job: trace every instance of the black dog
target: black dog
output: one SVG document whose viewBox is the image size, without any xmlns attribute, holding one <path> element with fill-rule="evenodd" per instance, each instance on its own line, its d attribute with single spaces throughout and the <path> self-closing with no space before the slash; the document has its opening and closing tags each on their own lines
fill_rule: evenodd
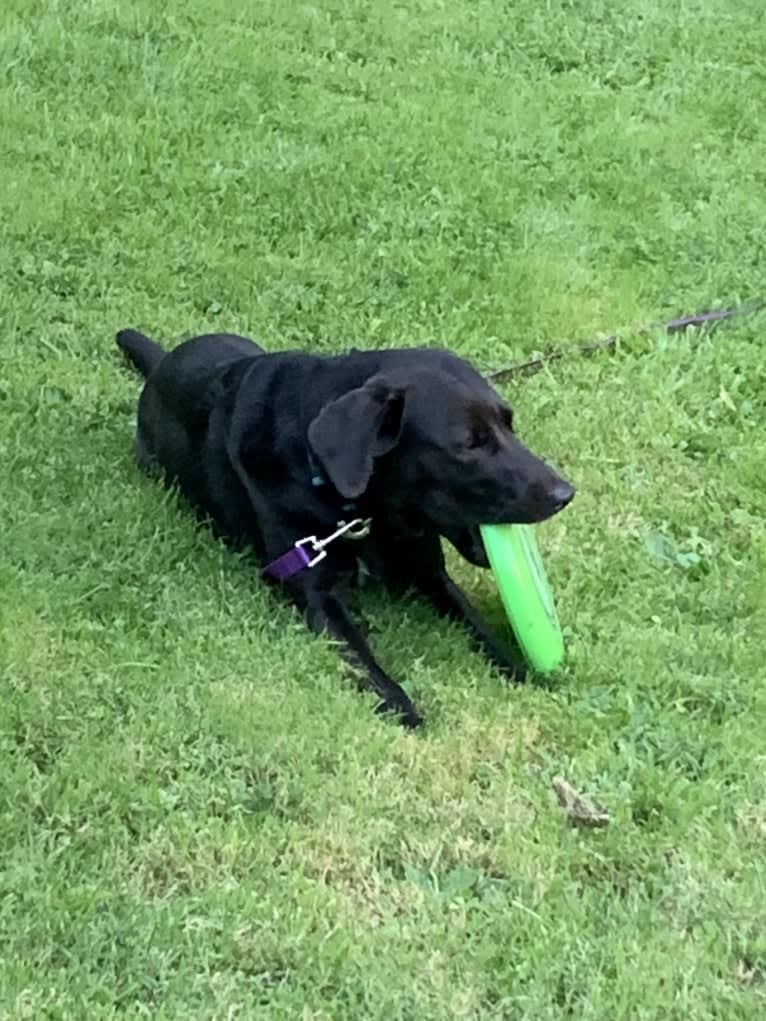
<svg viewBox="0 0 766 1021">
<path fill-rule="evenodd" d="M 573 487 L 523 445 L 514 435 L 511 410 L 469 363 L 446 351 L 434 349 L 368 351 L 330 357 L 294 352 L 268 354 L 247 338 L 225 334 L 197 336 L 167 354 L 158 344 L 132 329 L 118 332 L 117 343 L 147 380 L 139 401 L 136 454 L 144 469 L 159 468 L 226 540 L 250 545 L 305 615 L 310 626 L 341 641 L 346 658 L 363 672 L 366 683 L 381 697 L 380 711 L 394 710 L 411 727 L 421 720 L 405 691 L 380 668 L 345 604 L 344 589 L 362 566 L 397 593 L 412 590 L 430 600 L 440 614 L 463 621 L 490 660 L 516 679 L 524 677 L 524 666 L 492 634 L 447 573 L 439 536 L 445 536 L 472 564 L 488 566 L 478 528 L 479 523 L 538 522 L 563 509 L 575 495 Z M 326 548 L 319 541 L 346 527 Z"/>
</svg>

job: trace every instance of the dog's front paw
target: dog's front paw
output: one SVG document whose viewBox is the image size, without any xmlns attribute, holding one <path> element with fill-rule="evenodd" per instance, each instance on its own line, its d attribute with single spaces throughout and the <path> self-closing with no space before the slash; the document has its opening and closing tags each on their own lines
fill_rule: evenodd
<svg viewBox="0 0 766 1021">
<path fill-rule="evenodd" d="M 391 701 L 384 701 L 379 703 L 375 710 L 377 714 L 395 714 L 402 725 L 409 729 L 414 729 L 422 725 L 424 721 L 411 702 Z"/>
<path fill-rule="evenodd" d="M 520 654 L 515 656 L 513 651 L 488 633 L 478 634 L 479 647 L 491 664 L 508 679 L 518 683 L 525 681 L 528 676 L 528 667 Z"/>
<path fill-rule="evenodd" d="M 528 679 L 529 673 L 527 666 L 523 663 L 506 657 L 501 658 L 489 657 L 499 671 L 507 678 L 516 683 L 523 683 Z"/>
</svg>

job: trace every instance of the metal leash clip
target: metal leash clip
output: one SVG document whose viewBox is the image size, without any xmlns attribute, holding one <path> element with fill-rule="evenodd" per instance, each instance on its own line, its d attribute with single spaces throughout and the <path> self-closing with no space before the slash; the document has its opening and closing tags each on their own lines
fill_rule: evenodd
<svg viewBox="0 0 766 1021">
<path fill-rule="evenodd" d="M 357 518 L 347 524 L 343 521 L 338 522 L 339 528 L 343 530 L 335 535 L 341 534 L 347 539 L 354 541 L 360 540 L 367 537 L 370 533 L 371 527 L 371 518 L 363 519 Z"/>
<path fill-rule="evenodd" d="M 327 537 L 319 539 L 314 535 L 306 537 L 295 543 L 295 547 L 302 547 L 309 544 L 316 555 L 306 563 L 305 567 L 312 567 L 326 557 L 326 547 L 334 541 L 342 537 L 356 541 L 364 538 L 369 535 L 371 526 L 371 519 L 356 518 L 349 522 L 339 521 L 337 529 Z"/>
</svg>

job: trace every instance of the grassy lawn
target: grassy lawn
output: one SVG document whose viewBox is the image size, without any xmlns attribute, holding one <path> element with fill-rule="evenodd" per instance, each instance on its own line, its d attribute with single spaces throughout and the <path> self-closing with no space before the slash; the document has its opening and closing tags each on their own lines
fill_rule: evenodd
<svg viewBox="0 0 766 1021">
<path fill-rule="evenodd" d="M 4 0 L 0 14 L 0 668 L 0 1019 L 14 1019 L 505 1019 L 611 1021 L 763 1018 L 766 1007 L 766 434 L 765 314 L 708 333 L 638 336 L 641 323 L 766 292 L 766 28 L 762 0 L 550 0 L 251 2 L 244 0 Z M 407 683 L 428 722 L 416 735 L 378 718 L 348 680 L 335 652 L 264 588 L 253 565 L 200 532 L 180 502 L 137 473 L 130 452 L 138 383 L 116 357 L 114 330 L 133 324 L 171 343 L 208 328 L 247 332 L 272 349 L 444 343 L 488 369 L 547 347 L 624 329 L 626 342 L 616 354 L 574 359 L 505 385 L 523 437 L 562 468 L 580 490 L 573 507 L 538 532 L 569 646 L 566 666 L 554 683 L 510 688 L 469 647 L 464 635 L 415 602 L 394 605 L 373 591 L 360 600 L 382 662 Z M 613 823 L 602 831 L 569 828 L 550 788 L 558 774 L 608 807 Z M 456 562 L 455 573 L 479 606 L 501 623 L 492 577 Z"/>
</svg>

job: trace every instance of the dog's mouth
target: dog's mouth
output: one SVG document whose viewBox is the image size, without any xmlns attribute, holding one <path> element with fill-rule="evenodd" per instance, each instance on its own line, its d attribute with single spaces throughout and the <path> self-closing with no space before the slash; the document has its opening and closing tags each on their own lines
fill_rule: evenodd
<svg viewBox="0 0 766 1021">
<path fill-rule="evenodd" d="M 482 524 L 505 525 L 527 524 L 528 525 L 539 524 L 551 518 L 560 512 L 564 507 L 553 509 L 541 508 L 535 506 L 510 514 L 506 512 L 499 515 L 490 520 L 482 522 Z"/>
<path fill-rule="evenodd" d="M 489 500 L 481 508 L 476 502 L 467 515 L 465 506 L 460 508 L 461 513 L 454 513 L 453 521 L 462 517 L 462 524 L 447 523 L 452 515 L 443 507 L 437 508 L 441 513 L 426 516 L 431 523 L 457 550 L 468 562 L 483 568 L 490 567 L 480 532 L 480 525 L 504 525 L 521 524 L 534 525 L 545 521 L 559 513 L 570 503 L 575 494 L 575 489 L 562 479 L 560 484 L 528 494 L 524 499 L 498 501 L 492 506 Z"/>
<path fill-rule="evenodd" d="M 480 568 L 489 568 L 489 560 L 477 525 L 453 530 L 445 530 L 443 533 L 445 537 L 468 562 Z"/>
<path fill-rule="evenodd" d="M 469 563 L 482 568 L 489 568 L 489 562 L 480 531 L 480 525 L 537 524 L 553 515 L 549 512 L 540 512 L 538 508 L 520 511 L 516 509 L 512 514 L 507 509 L 495 515 L 487 512 L 478 523 L 457 527 L 439 525 L 439 531 Z"/>
<path fill-rule="evenodd" d="M 482 524 L 537 524 L 545 521 L 555 516 L 567 507 L 574 497 L 575 493 L 574 487 L 562 481 L 562 484 L 549 493 L 546 493 L 544 498 L 533 498 L 514 504 L 510 510 L 507 506 L 500 509 Z"/>
</svg>

